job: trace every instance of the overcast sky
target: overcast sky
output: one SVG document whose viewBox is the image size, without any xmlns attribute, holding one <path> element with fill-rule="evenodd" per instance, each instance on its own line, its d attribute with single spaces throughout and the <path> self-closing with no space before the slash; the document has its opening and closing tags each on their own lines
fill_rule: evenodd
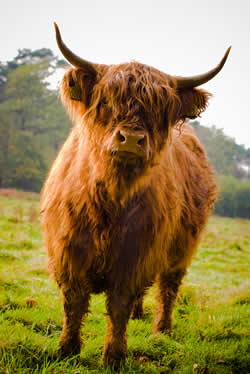
<svg viewBox="0 0 250 374">
<path fill-rule="evenodd" d="M 227 62 L 221 73 L 203 87 L 214 94 L 207 111 L 202 115 L 201 123 L 205 125 L 215 125 L 219 128 L 223 128 L 226 134 L 235 138 L 238 143 L 250 147 L 250 122 L 249 118 L 250 96 L 250 0 L 128 0 L 124 1 L 116 0 L 12 0 L 10 1 L 1 1 L 0 8 L 1 19 L 0 28 L 1 42 L 0 61 L 11 60 L 17 53 L 18 48 L 38 49 L 44 47 L 49 48 L 57 55 L 61 56 L 56 44 L 54 32 L 53 21 L 58 23 L 64 40 L 74 52 L 91 61 L 102 63 L 117 63 L 134 60 L 151 65 L 169 74 L 187 76 L 205 72 L 217 65 L 229 45 L 233 46 Z"/>
</svg>

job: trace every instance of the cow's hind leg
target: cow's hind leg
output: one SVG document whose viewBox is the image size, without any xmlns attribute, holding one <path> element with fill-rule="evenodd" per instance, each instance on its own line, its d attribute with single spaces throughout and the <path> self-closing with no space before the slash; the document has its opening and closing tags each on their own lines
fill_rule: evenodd
<svg viewBox="0 0 250 374">
<path fill-rule="evenodd" d="M 68 285 L 63 284 L 61 287 L 63 294 L 64 317 L 63 330 L 60 339 L 58 352 L 61 359 L 70 355 L 75 355 L 80 353 L 81 345 L 81 341 L 80 330 L 83 317 L 88 311 L 89 301 L 89 293 L 86 293 L 77 283 L 67 284 Z"/>
<path fill-rule="evenodd" d="M 174 272 L 169 272 L 160 274 L 158 281 L 158 294 L 157 292 L 158 305 L 155 319 L 153 327 L 153 332 L 161 332 L 166 333 L 170 335 L 172 330 L 172 313 L 174 305 L 182 279 L 185 274 L 185 270 L 178 270 Z"/>
<path fill-rule="evenodd" d="M 143 316 L 143 295 L 139 297 L 135 300 L 133 307 L 132 316 L 131 314 L 132 319 L 141 319 Z"/>
<path fill-rule="evenodd" d="M 129 295 L 114 295 L 108 294 L 106 302 L 107 312 L 107 331 L 104 349 L 103 357 L 106 364 L 116 369 L 119 367 L 121 362 L 125 360 L 127 352 L 127 343 L 126 334 L 127 324 L 132 310 L 134 299 Z"/>
</svg>

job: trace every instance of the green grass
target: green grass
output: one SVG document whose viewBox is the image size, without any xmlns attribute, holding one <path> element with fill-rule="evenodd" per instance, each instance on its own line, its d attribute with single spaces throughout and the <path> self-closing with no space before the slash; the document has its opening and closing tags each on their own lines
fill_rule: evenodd
<svg viewBox="0 0 250 374">
<path fill-rule="evenodd" d="M 250 221 L 217 217 L 211 217 L 199 249 L 186 277 L 179 296 L 174 313 L 174 330 L 171 338 L 160 334 L 152 334 L 151 330 L 154 317 L 154 287 L 149 290 L 144 303 L 145 314 L 143 320 L 129 321 L 128 336 L 128 359 L 118 373 L 220 373 L 249 373 L 248 337 L 249 301 L 248 279 L 250 236 Z M 105 310 L 104 295 L 92 296 L 91 311 L 83 329 L 84 343 L 80 357 L 59 361 L 55 355 L 62 326 L 63 317 L 60 293 L 53 282 L 49 279 L 46 268 L 46 254 L 42 248 L 42 236 L 40 228 L 38 196 L 26 194 L 17 194 L 13 196 L 0 196 L 0 374 L 15 373 L 51 373 L 55 374 L 74 373 L 110 373 L 110 370 L 104 368 L 101 356 L 105 333 Z"/>
</svg>

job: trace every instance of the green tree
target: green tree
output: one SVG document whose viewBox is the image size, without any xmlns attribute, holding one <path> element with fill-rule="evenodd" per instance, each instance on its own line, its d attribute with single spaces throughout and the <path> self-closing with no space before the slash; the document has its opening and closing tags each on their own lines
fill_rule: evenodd
<svg viewBox="0 0 250 374">
<path fill-rule="evenodd" d="M 250 181 L 242 181 L 238 180 L 232 176 L 219 176 L 219 187 L 220 193 L 219 199 L 215 207 L 215 213 L 224 216 L 233 217 L 250 218 Z"/>
<path fill-rule="evenodd" d="M 247 177 L 247 173 L 242 169 L 240 169 L 240 164 L 250 165 L 250 149 L 245 149 L 244 145 L 238 145 L 233 138 L 225 135 L 222 129 L 218 129 L 214 126 L 210 128 L 203 126 L 197 121 L 189 122 L 194 127 L 195 131 L 201 142 L 205 147 L 209 158 L 211 162 L 215 168 L 218 174 L 225 175 L 233 175 L 239 178 Z"/>
<path fill-rule="evenodd" d="M 0 104 L 0 130 L 3 135 L 0 139 L 0 183 L 5 186 L 17 187 L 27 190 L 34 190 L 38 191 L 41 187 L 50 162 L 54 158 L 56 150 L 61 143 L 69 127 L 69 123 L 66 119 L 64 112 L 58 102 L 56 93 L 48 88 L 48 83 L 46 80 L 51 73 L 49 70 L 49 64 L 47 61 L 35 64 L 23 64 L 8 72 L 7 80 L 4 90 L 4 99 Z"/>
</svg>

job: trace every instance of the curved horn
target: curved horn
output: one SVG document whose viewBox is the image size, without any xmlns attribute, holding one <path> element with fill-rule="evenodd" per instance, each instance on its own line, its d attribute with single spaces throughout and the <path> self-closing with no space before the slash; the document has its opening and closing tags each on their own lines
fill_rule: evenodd
<svg viewBox="0 0 250 374">
<path fill-rule="evenodd" d="M 60 31 L 57 24 L 54 22 L 55 29 L 56 33 L 56 38 L 58 46 L 63 55 L 66 59 L 70 63 L 77 68 L 83 68 L 94 74 L 96 74 L 95 68 L 94 67 L 92 63 L 85 60 L 81 58 L 76 55 L 66 46 L 62 40 L 61 36 Z"/>
<path fill-rule="evenodd" d="M 201 85 L 207 82 L 217 75 L 223 67 L 226 61 L 230 51 L 231 47 L 231 45 L 227 50 L 224 56 L 218 65 L 213 69 L 204 74 L 199 75 L 191 77 L 176 77 L 177 85 L 177 89 L 188 88 L 193 88 Z"/>
</svg>

